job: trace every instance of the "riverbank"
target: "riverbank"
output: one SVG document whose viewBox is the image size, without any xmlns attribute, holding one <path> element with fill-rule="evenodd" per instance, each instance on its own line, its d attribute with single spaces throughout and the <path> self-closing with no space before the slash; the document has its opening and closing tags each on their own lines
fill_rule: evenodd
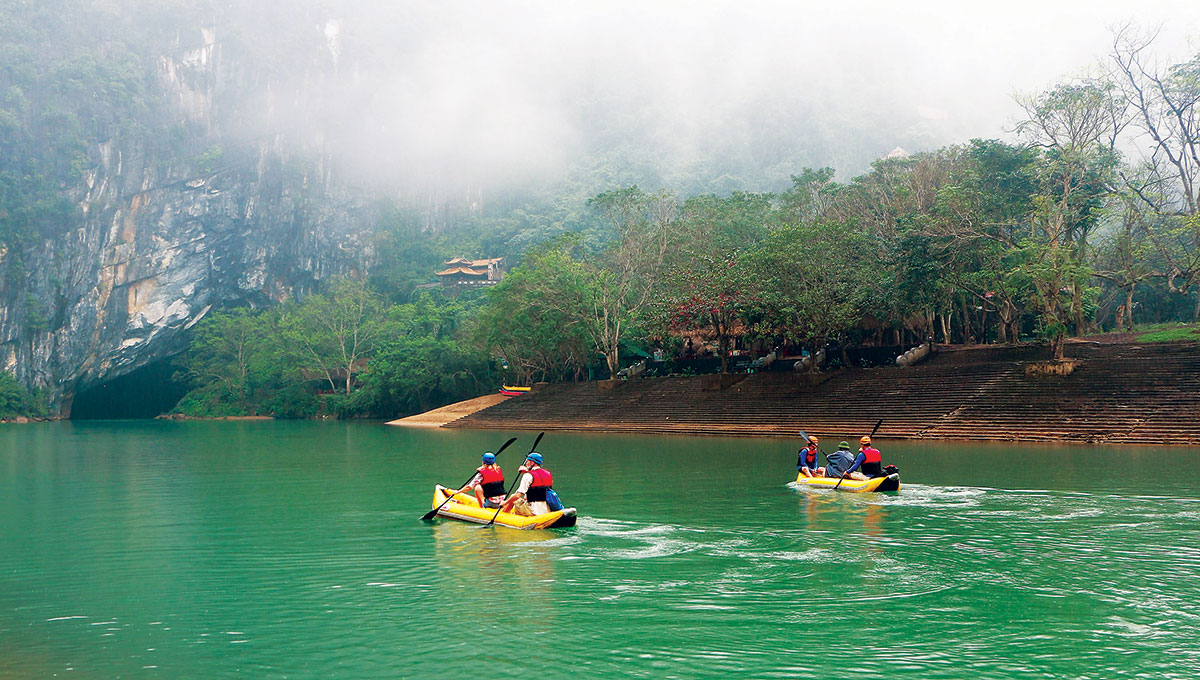
<svg viewBox="0 0 1200 680">
<path fill-rule="evenodd" d="M 878 435 L 885 438 L 1137 444 L 1200 445 L 1200 342 L 1179 342 L 1151 344 L 1078 342 L 1066 347 L 1072 370 L 1065 374 L 1045 372 L 1045 348 L 1033 345 L 941 347 L 932 358 L 916 366 L 845 370 L 813 376 L 795 373 L 740 374 L 719 381 L 706 376 L 635 379 L 602 386 L 596 382 L 551 385 L 535 393 L 512 398 L 440 425 L 448 428 L 560 430 L 730 436 L 795 436 L 798 429 L 841 437 L 863 435 L 882 419 Z"/>
<path fill-rule="evenodd" d="M 158 416 L 154 419 L 159 420 L 194 421 L 266 421 L 275 420 L 274 416 L 215 416 L 211 417 L 191 416 L 180 414 L 168 414 Z"/>
</svg>

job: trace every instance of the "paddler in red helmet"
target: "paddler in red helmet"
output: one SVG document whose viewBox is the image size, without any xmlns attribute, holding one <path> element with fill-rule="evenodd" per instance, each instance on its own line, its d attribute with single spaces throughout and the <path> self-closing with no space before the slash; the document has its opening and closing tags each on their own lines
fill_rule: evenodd
<svg viewBox="0 0 1200 680">
<path fill-rule="evenodd" d="M 825 468 L 818 465 L 819 437 L 813 436 L 808 438 L 806 446 L 802 448 L 798 451 L 797 470 L 801 475 L 808 477 L 817 477 L 824 476 Z M 800 435 L 804 436 L 803 431 Z"/>
<path fill-rule="evenodd" d="M 843 476 L 851 479 L 864 480 L 884 476 L 880 450 L 871 446 L 871 436 L 862 436 L 860 440 L 860 448 L 855 461 Z"/>
</svg>

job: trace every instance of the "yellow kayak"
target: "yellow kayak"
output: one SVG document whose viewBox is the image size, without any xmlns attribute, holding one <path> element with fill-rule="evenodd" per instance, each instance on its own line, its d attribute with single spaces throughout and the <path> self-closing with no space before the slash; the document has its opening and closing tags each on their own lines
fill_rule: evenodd
<svg viewBox="0 0 1200 680">
<path fill-rule="evenodd" d="M 481 509 L 474 495 L 454 494 L 454 498 L 439 509 L 436 515 L 479 524 L 488 524 L 495 515 L 495 524 L 516 529 L 540 529 L 571 527 L 576 525 L 576 508 L 570 508 L 534 516 L 527 516 L 504 512 L 496 513 L 495 509 Z M 438 508 L 452 491 L 440 485 L 435 485 L 435 492 L 431 508 Z"/>
<path fill-rule="evenodd" d="M 866 480 L 843 479 L 824 477 L 807 477 L 798 473 L 796 481 L 799 485 L 822 488 L 826 488 L 855 493 L 870 492 L 899 491 L 901 487 L 899 474 L 895 473 L 886 476 L 873 478 Z"/>
</svg>

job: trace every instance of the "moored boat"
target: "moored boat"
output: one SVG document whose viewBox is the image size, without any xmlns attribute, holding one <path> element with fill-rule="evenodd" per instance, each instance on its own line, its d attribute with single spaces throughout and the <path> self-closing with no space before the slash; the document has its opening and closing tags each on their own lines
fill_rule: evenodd
<svg viewBox="0 0 1200 680">
<path fill-rule="evenodd" d="M 820 488 L 827 488 L 856 493 L 867 492 L 899 491 L 901 487 L 899 473 L 895 473 L 885 476 L 864 480 L 844 479 L 825 477 L 807 477 L 801 474 L 797 475 L 796 483 L 803 486 L 810 486 Z"/>
<path fill-rule="evenodd" d="M 516 529 L 540 529 L 573 527 L 576 523 L 576 508 L 570 508 L 534 516 L 527 516 L 504 512 L 497 513 L 495 509 L 481 508 L 473 495 L 457 493 L 448 503 L 442 504 L 453 491 L 437 484 L 431 508 L 439 508 L 436 515 L 453 519 L 480 524 L 489 524 L 495 516 L 495 524 Z"/>
</svg>

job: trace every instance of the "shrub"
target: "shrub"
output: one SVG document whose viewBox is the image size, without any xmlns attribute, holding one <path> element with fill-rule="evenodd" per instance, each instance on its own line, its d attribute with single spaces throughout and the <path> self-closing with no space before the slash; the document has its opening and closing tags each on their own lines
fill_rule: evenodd
<svg viewBox="0 0 1200 680">
<path fill-rule="evenodd" d="M 46 401 L 40 390 L 31 391 L 19 382 L 12 374 L 5 371 L 0 371 L 0 420 L 9 420 L 17 417 L 44 418 L 48 417 L 49 411 Z"/>
</svg>

